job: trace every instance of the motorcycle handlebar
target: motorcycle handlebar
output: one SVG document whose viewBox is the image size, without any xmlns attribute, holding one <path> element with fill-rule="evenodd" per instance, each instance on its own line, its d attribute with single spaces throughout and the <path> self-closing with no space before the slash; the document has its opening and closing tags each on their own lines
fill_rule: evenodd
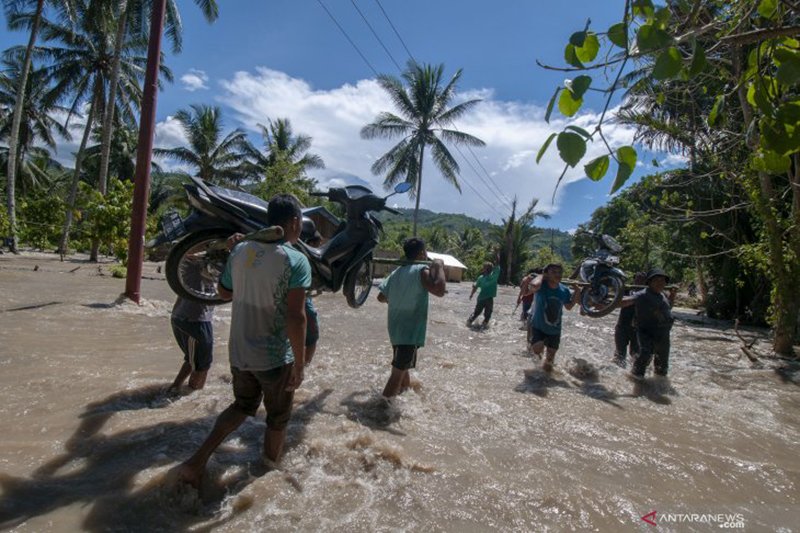
<svg viewBox="0 0 800 533">
<path fill-rule="evenodd" d="M 401 215 L 401 212 L 392 208 L 386 207 L 384 207 L 383 210 L 385 210 L 393 214 L 397 215 Z"/>
<path fill-rule="evenodd" d="M 312 192 L 308 194 L 311 196 L 322 197 L 327 197 L 329 193 L 325 192 Z"/>
</svg>

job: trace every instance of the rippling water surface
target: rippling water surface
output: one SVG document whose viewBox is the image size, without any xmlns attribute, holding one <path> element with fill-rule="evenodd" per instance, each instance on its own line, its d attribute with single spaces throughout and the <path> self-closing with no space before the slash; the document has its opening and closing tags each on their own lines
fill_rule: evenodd
<svg viewBox="0 0 800 533">
<path fill-rule="evenodd" d="M 362 309 L 349 309 L 341 294 L 317 297 L 323 328 L 317 354 L 297 398 L 281 470 L 268 470 L 259 462 L 264 412 L 246 422 L 213 456 L 200 494 L 175 484 L 171 469 L 194 451 L 231 398 L 227 359 L 228 306 L 220 309 L 215 320 L 216 353 L 206 390 L 170 400 L 160 393 L 176 374 L 181 358 L 168 325 L 172 296 L 162 279 L 143 281 L 144 306 L 115 302 L 125 282 L 97 274 L 95 266 L 61 263 L 45 256 L 11 257 L 0 256 L 0 432 L 0 527 L 23 531 L 126 530 L 149 531 L 288 531 L 482 531 L 641 530 L 649 527 L 640 517 L 654 510 L 663 531 L 719 531 L 718 514 L 739 514 L 745 531 L 794 531 L 800 522 L 800 367 L 774 359 L 755 368 L 742 356 L 733 332 L 717 325 L 679 321 L 672 332 L 671 383 L 648 382 L 636 389 L 623 370 L 610 363 L 615 315 L 593 320 L 568 312 L 554 374 L 547 376 L 525 352 L 524 335 L 512 314 L 515 292 L 501 288 L 489 330 L 472 331 L 463 324 L 471 308 L 468 284 L 451 284 L 444 299 L 432 299 L 427 346 L 420 353 L 414 388 L 387 409 L 377 398 L 389 374 L 390 350 L 385 327 L 386 309 L 372 297 Z M 147 277 L 161 277 L 150 267 Z M 755 345 L 766 353 L 765 340 Z"/>
</svg>

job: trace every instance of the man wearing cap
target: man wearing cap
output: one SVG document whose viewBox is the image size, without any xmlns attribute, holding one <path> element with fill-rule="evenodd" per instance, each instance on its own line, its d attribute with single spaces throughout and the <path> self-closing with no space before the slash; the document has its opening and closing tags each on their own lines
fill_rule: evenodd
<svg viewBox="0 0 800 533">
<path fill-rule="evenodd" d="M 477 302 L 474 310 L 467 321 L 467 327 L 471 326 L 474 320 L 483 312 L 483 317 L 482 327 L 486 328 L 493 312 L 493 300 L 497 293 L 497 288 L 500 271 L 500 266 L 488 261 L 484 263 L 482 273 L 477 279 L 473 285 L 469 298 L 470 299 L 478 292 Z"/>
<path fill-rule="evenodd" d="M 646 288 L 622 299 L 621 307 L 634 306 L 637 325 L 637 335 L 639 343 L 639 353 L 635 360 L 631 373 L 631 377 L 636 380 L 642 380 L 650 361 L 654 359 L 654 375 L 662 377 L 666 377 L 668 370 L 668 364 L 670 344 L 670 332 L 674 319 L 671 311 L 676 292 L 674 288 L 670 289 L 669 296 L 662 293 L 670 279 L 662 269 L 654 268 L 647 273 L 646 280 Z"/>
</svg>

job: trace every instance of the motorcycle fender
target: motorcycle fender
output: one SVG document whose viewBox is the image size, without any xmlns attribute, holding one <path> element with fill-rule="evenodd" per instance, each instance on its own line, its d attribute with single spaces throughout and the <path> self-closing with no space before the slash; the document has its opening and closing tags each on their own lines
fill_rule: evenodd
<svg viewBox="0 0 800 533">
<path fill-rule="evenodd" d="M 627 275 L 620 269 L 615 267 L 612 267 L 609 271 L 609 272 L 614 274 L 621 278 L 622 280 L 626 280 L 627 279 Z"/>
<path fill-rule="evenodd" d="M 218 218 L 213 218 L 209 217 L 204 214 L 193 211 L 183 222 L 184 227 L 186 230 L 186 235 L 210 229 L 220 229 L 229 230 L 231 233 L 240 232 L 244 233 L 245 231 L 225 221 Z"/>
</svg>

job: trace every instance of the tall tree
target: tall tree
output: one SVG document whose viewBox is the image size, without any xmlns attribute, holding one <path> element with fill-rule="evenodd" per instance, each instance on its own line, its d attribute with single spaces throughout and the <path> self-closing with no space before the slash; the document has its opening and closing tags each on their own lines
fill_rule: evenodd
<svg viewBox="0 0 800 533">
<path fill-rule="evenodd" d="M 187 110 L 179 110 L 174 117 L 181 125 L 189 141 L 189 147 L 179 147 L 167 149 L 155 149 L 154 153 L 159 156 L 171 158 L 194 168 L 198 177 L 209 182 L 221 184 L 238 184 L 248 175 L 244 164 L 253 150 L 247 140 L 246 135 L 242 130 L 236 129 L 223 137 L 223 125 L 220 107 L 194 104 Z"/>
<path fill-rule="evenodd" d="M 113 47 L 112 37 L 115 20 L 110 9 L 103 9 L 90 2 L 75 2 L 78 25 L 74 26 L 43 18 L 41 22 L 42 37 L 53 45 L 36 47 L 36 53 L 48 61 L 51 65 L 45 69 L 53 83 L 53 92 L 68 97 L 68 123 L 75 114 L 86 112 L 86 119 L 82 140 L 76 156 L 73 183 L 70 189 L 65 225 L 59 248 L 62 254 L 66 252 L 78 182 L 81 178 L 84 152 L 97 118 L 101 116 L 106 102 L 105 89 L 110 78 Z M 124 44 L 121 65 L 120 89 L 116 103 L 120 119 L 133 124 L 141 97 L 140 79 L 143 75 L 146 58 L 143 54 L 146 49 L 146 40 L 139 38 L 129 38 Z M 162 65 L 161 74 L 167 81 L 173 79 L 170 70 Z M 96 260 L 96 250 L 93 250 L 91 260 Z"/>
<path fill-rule="evenodd" d="M 508 219 L 503 219 L 500 226 L 493 226 L 490 231 L 490 236 L 497 246 L 499 252 L 501 271 L 501 279 L 503 283 L 517 282 L 521 279 L 520 272 L 531 253 L 530 242 L 538 234 L 538 230 L 532 226 L 536 218 L 550 218 L 548 214 L 536 209 L 539 200 L 535 197 L 524 212 L 517 219 L 516 212 L 517 198 L 512 199 L 512 212 Z"/>
<path fill-rule="evenodd" d="M 152 6 L 152 0 L 119 0 L 116 11 L 117 23 L 107 103 L 116 102 L 120 75 L 122 54 L 126 34 L 130 31 L 136 35 L 147 38 L 147 22 Z M 111 151 L 111 145 L 115 127 L 114 116 L 116 107 L 112 105 L 105 105 L 102 122 L 102 132 L 98 178 L 98 189 L 101 194 L 105 194 Z M 175 0 L 168 0 L 166 8 L 165 31 L 172 44 L 173 53 L 180 53 L 182 45 L 182 26 L 179 12 Z M 216 0 L 194 0 L 209 23 L 215 21 L 218 16 L 218 8 Z"/>
<path fill-rule="evenodd" d="M 771 282 L 775 352 L 789 354 L 798 335 L 800 303 L 800 232 L 791 230 L 800 226 L 800 117 L 796 110 L 800 107 L 800 48 L 798 44 L 800 9 L 795 2 L 772 0 L 722 0 L 669 1 L 665 6 L 655 6 L 651 0 L 625 0 L 621 20 L 598 34 L 587 26 L 571 35 L 564 56 L 570 67 L 560 70 L 590 72 L 597 68 L 606 69 L 605 78 L 615 80 L 610 87 L 600 88 L 605 94 L 607 111 L 630 62 L 643 66 L 638 77 L 652 87 L 654 101 L 666 112 L 670 97 L 682 96 L 670 110 L 669 122 L 660 117 L 660 126 L 669 125 L 706 135 L 706 125 L 714 148 L 712 156 L 704 159 L 702 173 L 690 167 L 696 178 L 719 176 L 736 183 L 749 197 L 748 211 L 754 218 L 753 229 L 759 240 L 758 246 L 735 241 L 732 247 Z M 594 128 L 587 130 L 570 125 L 559 133 L 554 133 L 540 150 L 539 159 L 554 138 L 566 170 L 577 165 L 585 155 L 587 141 L 602 140 L 610 152 L 587 163 L 584 168 L 589 178 L 599 180 L 608 172 L 612 158 L 618 169 L 612 192 L 624 185 L 636 167 L 637 153 L 631 145 L 613 149 L 602 134 L 607 115 L 605 110 Z M 583 72 L 555 92 L 548 109 L 558 100 L 559 111 L 573 117 L 583 103 L 583 97 L 595 81 Z M 667 139 L 680 140 L 675 130 Z M 693 160 L 701 154 L 692 151 Z M 601 43 L 608 47 L 601 53 Z"/>
<path fill-rule="evenodd" d="M 264 142 L 263 152 L 253 148 L 249 151 L 250 163 L 246 164 L 250 173 L 257 179 L 264 180 L 253 185 L 253 191 L 266 199 L 277 193 L 293 193 L 303 202 L 308 201 L 308 193 L 312 191 L 316 181 L 308 177 L 306 170 L 324 168 L 325 164 L 321 157 L 307 151 L 311 148 L 312 138 L 304 134 L 294 135 L 289 119 L 269 120 L 268 126 L 259 125 Z"/>
<path fill-rule="evenodd" d="M 15 191 L 17 162 L 17 144 L 22 121 L 24 102 L 32 60 L 34 47 L 37 40 L 41 21 L 45 6 L 45 0 L 36 0 L 34 13 L 29 28 L 29 40 L 25 50 L 22 69 L 18 81 L 15 104 L 13 110 L 11 127 L 8 139 L 9 147 L 7 170 L 7 187 L 6 191 L 7 207 L 10 227 L 11 251 L 17 254 L 16 211 Z M 9 0 L 4 0 L 3 3 L 7 20 L 11 21 L 20 14 L 20 8 L 29 7 L 31 2 L 24 2 Z M 72 0 L 49 0 L 49 3 L 63 14 L 68 15 L 72 14 Z"/>
<path fill-rule="evenodd" d="M 46 72 L 40 69 L 31 71 L 29 76 L 31 83 L 27 84 L 16 147 L 16 167 L 17 181 L 24 195 L 26 189 L 33 188 L 47 181 L 47 168 L 53 165 L 47 150 L 35 146 L 41 144 L 54 151 L 56 147 L 55 133 L 69 141 L 70 137 L 69 131 L 56 119 L 57 113 L 66 112 L 65 108 L 57 104 L 48 86 Z M 3 62 L 3 74 L 0 78 L 0 109 L 7 109 L 8 113 L 0 113 L 0 140 L 9 144 L 12 127 L 12 110 L 17 99 L 16 94 L 23 68 L 23 53 L 9 53 Z M 3 163 L 7 163 L 9 151 L 4 149 L 2 156 Z"/>
<path fill-rule="evenodd" d="M 372 165 L 372 172 L 377 175 L 385 173 L 384 185 L 388 188 L 400 181 L 407 181 L 413 185 L 412 194 L 416 199 L 413 221 L 413 235 L 417 236 L 417 219 L 421 194 L 423 165 L 426 147 L 430 147 L 433 162 L 444 178 L 460 192 L 460 187 L 457 177 L 461 169 L 445 143 L 484 146 L 484 141 L 454 128 L 454 123 L 481 101 L 477 99 L 465 101 L 450 107 L 462 72 L 460 68 L 447 83 L 443 85 L 444 65 L 433 66 L 410 61 L 402 75 L 402 80 L 388 75 L 378 76 L 378 83 L 387 92 L 395 107 L 399 110 L 400 116 L 387 112 L 380 113 L 373 123 L 366 125 L 361 131 L 362 138 L 368 139 L 381 138 L 390 139 L 402 137 L 401 141 L 382 156 Z"/>
</svg>

